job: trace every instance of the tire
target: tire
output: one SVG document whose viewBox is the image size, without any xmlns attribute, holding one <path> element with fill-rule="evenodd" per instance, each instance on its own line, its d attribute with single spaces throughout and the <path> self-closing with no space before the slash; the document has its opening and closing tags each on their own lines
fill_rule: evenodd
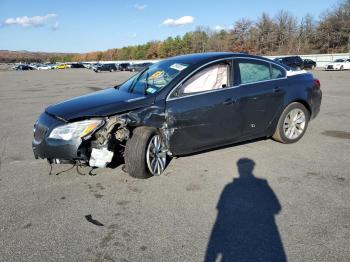
<svg viewBox="0 0 350 262">
<path fill-rule="evenodd" d="M 163 165 L 164 167 L 162 171 L 158 174 L 152 173 L 149 168 L 148 160 L 149 158 L 148 151 L 153 140 L 156 137 L 160 138 L 161 143 L 162 141 L 161 137 L 156 129 L 147 127 L 137 127 L 133 132 L 132 137 L 127 141 L 125 149 L 125 156 L 124 154 L 125 161 L 125 165 L 126 169 L 130 176 L 137 178 L 143 179 L 148 178 L 154 175 L 159 175 L 165 170 L 167 161 L 166 160 L 166 153 L 162 152 L 165 156 L 165 161 Z"/>
<path fill-rule="evenodd" d="M 308 124 L 310 117 L 310 113 L 303 104 L 297 102 L 293 102 L 286 107 L 282 113 L 280 117 L 274 133 L 272 137 L 274 140 L 285 144 L 289 144 L 294 143 L 300 140 L 306 132 Z M 290 118 L 291 117 L 296 120 L 291 122 Z M 304 120 L 303 118 L 304 115 Z"/>
</svg>

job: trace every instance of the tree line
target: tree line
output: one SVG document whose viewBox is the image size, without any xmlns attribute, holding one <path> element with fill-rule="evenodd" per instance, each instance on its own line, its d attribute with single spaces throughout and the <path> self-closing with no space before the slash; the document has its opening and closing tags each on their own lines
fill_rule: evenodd
<svg viewBox="0 0 350 262">
<path fill-rule="evenodd" d="M 235 22 L 232 28 L 220 30 L 215 30 L 205 27 L 199 27 L 194 31 L 186 33 L 182 36 L 170 37 L 162 41 L 151 41 L 145 44 L 112 49 L 99 52 L 91 52 L 83 54 L 69 54 L 52 56 L 47 58 L 52 62 L 85 61 L 130 60 L 139 59 L 156 59 L 169 57 L 183 54 L 216 51 L 248 52 L 252 54 L 265 55 L 300 54 L 350 52 L 350 0 L 343 0 L 323 13 L 317 20 L 311 15 L 307 14 L 300 18 L 298 18 L 289 12 L 284 10 L 279 11 L 276 15 L 272 17 L 268 14 L 264 13 L 255 20 L 245 19 L 241 19 Z"/>
<path fill-rule="evenodd" d="M 317 21 L 312 15 L 308 14 L 298 19 L 294 15 L 287 11 L 281 10 L 273 18 L 268 14 L 264 13 L 255 21 L 247 19 L 241 19 L 236 22 L 232 28 L 218 31 L 203 27 L 198 27 L 194 32 L 189 32 L 182 36 L 170 37 L 163 41 L 151 41 L 146 44 L 113 49 L 102 52 L 94 52 L 73 56 L 73 60 L 79 61 L 98 60 L 155 59 L 190 53 L 196 53 L 214 51 L 248 52 L 253 54 L 266 55 L 323 53 L 350 52 L 350 0 L 346 0 L 339 3 L 323 13 Z"/>
</svg>

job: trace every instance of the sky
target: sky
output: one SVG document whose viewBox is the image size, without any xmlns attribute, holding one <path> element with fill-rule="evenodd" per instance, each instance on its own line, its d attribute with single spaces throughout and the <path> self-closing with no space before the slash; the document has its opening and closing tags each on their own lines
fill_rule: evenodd
<svg viewBox="0 0 350 262">
<path fill-rule="evenodd" d="M 245 18 L 256 20 L 264 11 L 273 17 L 280 10 L 287 10 L 299 18 L 308 13 L 312 14 L 316 18 L 326 10 L 336 4 L 338 0 L 222 0 L 208 1 L 202 0 L 198 1 L 182 0 L 171 1 L 163 0 L 84 0 L 32 0 L 28 1 L 18 0 L 0 0 L 0 50 L 18 50 L 60 52 L 84 52 L 104 50 L 145 43 L 151 40 L 163 40 L 170 36 L 182 35 L 187 32 L 194 30 L 199 26 L 205 26 L 213 29 L 230 28 L 238 19 Z"/>
</svg>

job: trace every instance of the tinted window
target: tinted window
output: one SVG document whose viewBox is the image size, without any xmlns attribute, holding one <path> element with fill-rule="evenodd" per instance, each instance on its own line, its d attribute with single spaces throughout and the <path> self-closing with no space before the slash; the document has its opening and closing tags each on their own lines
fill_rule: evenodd
<svg viewBox="0 0 350 262">
<path fill-rule="evenodd" d="M 241 84 L 253 83 L 254 82 L 269 80 L 270 78 L 270 67 L 268 63 L 261 62 L 257 61 L 242 61 L 238 62 L 238 64 L 239 69 L 241 78 Z"/>
<path fill-rule="evenodd" d="M 273 64 L 271 64 L 271 79 L 274 79 L 281 78 L 285 77 L 285 72 L 282 68 L 277 66 Z"/>
</svg>

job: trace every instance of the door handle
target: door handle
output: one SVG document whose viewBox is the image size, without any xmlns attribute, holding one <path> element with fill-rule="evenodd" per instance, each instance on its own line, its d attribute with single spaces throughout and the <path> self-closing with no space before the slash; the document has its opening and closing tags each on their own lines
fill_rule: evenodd
<svg viewBox="0 0 350 262">
<path fill-rule="evenodd" d="M 223 103 L 224 105 L 228 105 L 235 104 L 236 103 L 238 99 L 232 98 L 228 98 L 230 99 L 226 99 Z"/>
<path fill-rule="evenodd" d="M 281 88 L 280 87 L 276 87 L 272 90 L 276 93 L 281 92 Z"/>
<path fill-rule="evenodd" d="M 222 103 L 225 105 L 229 105 L 233 104 L 233 99 L 231 98 L 227 99 Z"/>
</svg>

